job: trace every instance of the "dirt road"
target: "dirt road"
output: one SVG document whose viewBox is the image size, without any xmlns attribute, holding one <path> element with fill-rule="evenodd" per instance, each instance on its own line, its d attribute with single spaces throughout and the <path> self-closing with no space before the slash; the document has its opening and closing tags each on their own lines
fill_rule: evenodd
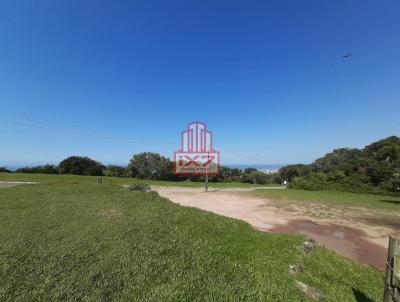
<svg viewBox="0 0 400 302">
<path fill-rule="evenodd" d="M 222 215 L 243 220 L 262 231 L 275 232 L 286 232 L 306 235 L 311 238 L 342 255 L 357 261 L 383 269 L 385 265 L 388 235 L 391 233 L 400 231 L 400 226 L 384 226 L 374 223 L 370 223 L 368 219 L 372 219 L 376 213 L 369 209 L 328 207 L 320 204 L 314 203 L 284 207 L 279 207 L 276 200 L 271 200 L 246 193 L 249 189 L 236 188 L 232 189 L 212 189 L 205 193 L 203 188 L 163 187 L 153 187 L 160 195 L 182 205 L 198 208 Z"/>
</svg>

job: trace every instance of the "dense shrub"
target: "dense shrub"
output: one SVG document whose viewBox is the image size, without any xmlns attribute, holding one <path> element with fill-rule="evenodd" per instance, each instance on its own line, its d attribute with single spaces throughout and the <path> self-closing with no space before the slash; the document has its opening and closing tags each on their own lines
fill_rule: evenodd
<svg viewBox="0 0 400 302">
<path fill-rule="evenodd" d="M 281 182 L 285 180 L 287 181 L 291 181 L 294 177 L 305 176 L 309 175 L 312 171 L 312 167 L 308 165 L 300 164 L 296 164 L 298 165 L 288 165 L 279 169 L 278 177 L 278 181 Z"/>
<path fill-rule="evenodd" d="M 256 169 L 250 171 L 252 172 L 245 172 L 250 170 L 246 169 L 241 179 L 241 182 L 245 183 L 260 184 L 269 184 L 276 183 L 275 175 L 273 174 L 268 174 L 261 171 L 256 170 Z"/>
<path fill-rule="evenodd" d="M 128 176 L 128 172 L 126 167 L 119 166 L 115 165 L 108 165 L 106 169 L 104 170 L 104 174 L 105 176 L 116 177 L 126 177 Z"/>
<path fill-rule="evenodd" d="M 355 192 L 370 192 L 374 193 L 389 192 L 400 192 L 400 137 L 393 136 L 368 145 L 362 150 L 346 148 L 337 149 L 321 158 L 309 165 L 291 165 L 281 168 L 279 172 L 279 177 L 283 179 L 292 180 L 289 187 L 311 190 L 339 190 Z"/>
<path fill-rule="evenodd" d="M 220 167 L 220 173 L 217 175 L 212 177 L 214 181 L 220 181 L 231 182 L 235 181 L 240 182 L 241 180 L 241 174 L 242 174 L 241 170 L 236 168 Z"/>
<path fill-rule="evenodd" d="M 51 174 L 59 174 L 58 166 L 47 164 L 45 165 L 30 167 L 26 167 L 17 169 L 15 172 L 20 173 L 32 173 Z"/>
<path fill-rule="evenodd" d="M 295 188 L 307 190 L 325 190 L 329 189 L 328 177 L 323 173 L 312 173 L 307 177 L 298 176 L 300 177 L 294 177 L 290 185 L 291 188 Z"/>
<path fill-rule="evenodd" d="M 129 186 L 129 190 L 136 191 L 146 192 L 150 192 L 151 191 L 151 187 L 149 185 L 145 184 L 134 184 Z"/>
</svg>

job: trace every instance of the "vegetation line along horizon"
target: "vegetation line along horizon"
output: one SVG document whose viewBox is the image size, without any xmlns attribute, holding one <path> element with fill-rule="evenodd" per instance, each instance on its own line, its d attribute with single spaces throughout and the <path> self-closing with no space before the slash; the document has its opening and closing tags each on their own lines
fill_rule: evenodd
<svg viewBox="0 0 400 302">
<path fill-rule="evenodd" d="M 283 166 L 277 173 L 265 173 L 254 168 L 239 169 L 235 168 L 221 167 L 220 173 L 209 177 L 209 182 L 233 182 L 259 184 L 281 184 L 285 181 L 289 182 L 287 187 L 308 190 L 327 190 L 387 194 L 398 194 L 400 190 L 400 138 L 396 136 L 391 136 L 371 144 L 362 149 L 350 148 L 344 148 L 336 149 L 308 165 L 300 164 Z M 173 175 L 173 161 L 157 153 L 145 152 L 134 155 L 127 167 L 112 165 L 104 166 L 99 162 L 87 157 L 72 156 L 61 161 L 58 166 L 48 165 L 33 167 L 19 168 L 14 172 L 23 173 L 66 174 L 82 175 L 132 177 L 153 180 L 184 181 L 204 181 L 204 175 Z M 0 171 L 12 172 L 1 166 Z"/>
</svg>

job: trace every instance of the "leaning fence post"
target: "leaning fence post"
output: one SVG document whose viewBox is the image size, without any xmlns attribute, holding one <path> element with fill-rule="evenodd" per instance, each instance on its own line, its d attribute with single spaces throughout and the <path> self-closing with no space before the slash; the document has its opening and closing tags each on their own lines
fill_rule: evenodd
<svg viewBox="0 0 400 302">
<path fill-rule="evenodd" d="M 397 238 L 390 234 L 389 239 L 389 244 L 387 261 L 386 268 L 385 286 L 383 302 L 387 302 L 400 301 L 400 294 L 399 290 L 400 284 L 400 266 L 399 268 L 400 260 L 400 239 L 398 236 Z"/>
</svg>

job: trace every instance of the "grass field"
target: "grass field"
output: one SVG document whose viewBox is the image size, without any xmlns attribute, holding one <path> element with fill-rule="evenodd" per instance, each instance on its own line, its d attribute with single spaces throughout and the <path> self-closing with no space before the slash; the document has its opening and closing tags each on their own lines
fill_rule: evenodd
<svg viewBox="0 0 400 302">
<path fill-rule="evenodd" d="M 0 180 L 26 180 L 41 181 L 39 185 L 27 185 L 0 189 L 0 301 L 206 301 L 314 301 L 294 285 L 297 280 L 315 288 L 323 294 L 323 301 L 381 301 L 383 288 L 383 272 L 355 263 L 321 247 L 317 248 L 307 256 L 300 247 L 305 237 L 281 234 L 270 234 L 257 231 L 246 223 L 192 208 L 186 208 L 170 202 L 154 193 L 133 192 L 119 186 L 130 179 L 107 179 L 103 185 L 98 185 L 95 178 L 70 176 L 28 175 L 0 174 Z M 289 273 L 290 264 L 304 264 L 304 273 Z"/>
<path fill-rule="evenodd" d="M 302 202 L 314 201 L 315 202 L 320 202 L 332 205 L 351 206 L 360 206 L 370 208 L 393 210 L 397 210 L 400 211 L 400 197 L 370 194 L 362 194 L 334 191 L 310 191 L 293 189 L 279 190 L 265 190 L 262 189 L 251 192 L 251 194 L 272 198 L 276 200 L 286 200 Z"/>
<path fill-rule="evenodd" d="M 204 182 L 180 181 L 165 181 L 149 180 L 133 178 L 109 177 L 84 176 L 60 175 L 37 174 L 21 173 L 8 173 L 0 172 L 0 181 L 34 181 L 42 183 L 70 183 L 74 182 L 83 183 L 96 183 L 98 178 L 102 178 L 105 184 L 147 184 L 157 186 L 172 186 L 195 187 L 204 187 Z M 266 185 L 255 185 L 247 183 L 233 182 L 210 182 L 209 187 L 222 187 L 226 188 L 233 187 L 260 187 L 271 186 L 275 187 L 279 186 L 278 184 Z"/>
</svg>

